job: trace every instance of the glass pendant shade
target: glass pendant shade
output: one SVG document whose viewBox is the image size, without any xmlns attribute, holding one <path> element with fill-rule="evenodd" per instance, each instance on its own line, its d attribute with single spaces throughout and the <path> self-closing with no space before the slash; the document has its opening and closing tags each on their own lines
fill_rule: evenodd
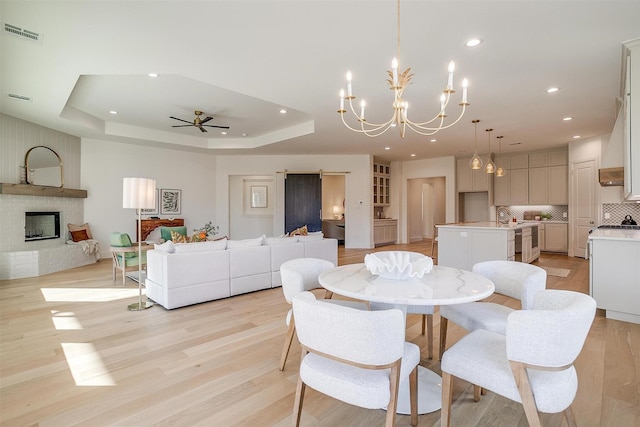
<svg viewBox="0 0 640 427">
<path fill-rule="evenodd" d="M 496 166 L 495 164 L 491 159 L 490 136 L 493 129 L 486 129 L 487 134 L 488 132 L 489 148 L 489 160 L 485 167 L 485 172 L 488 174 L 492 174 L 495 172 Z"/>
<path fill-rule="evenodd" d="M 506 172 L 502 166 L 501 145 L 501 141 L 503 137 L 504 136 L 497 136 L 497 138 L 499 142 L 499 147 L 498 162 L 499 160 L 498 166 L 495 173 L 497 178 L 498 177 L 504 177 L 506 173 Z"/>
<path fill-rule="evenodd" d="M 477 170 L 482 168 L 483 164 L 483 162 L 481 158 L 475 153 L 469 162 L 469 167 L 470 165 L 471 169 Z"/>
<path fill-rule="evenodd" d="M 478 170 L 482 168 L 483 164 L 483 163 L 482 159 L 478 156 L 477 151 L 477 124 L 481 120 L 475 119 L 471 121 L 474 125 L 474 154 L 472 158 L 470 159 L 469 164 L 470 168 L 474 170 Z"/>
<path fill-rule="evenodd" d="M 496 177 L 504 177 L 505 175 L 505 170 L 501 167 L 503 166 L 499 166 L 496 170 Z"/>
</svg>

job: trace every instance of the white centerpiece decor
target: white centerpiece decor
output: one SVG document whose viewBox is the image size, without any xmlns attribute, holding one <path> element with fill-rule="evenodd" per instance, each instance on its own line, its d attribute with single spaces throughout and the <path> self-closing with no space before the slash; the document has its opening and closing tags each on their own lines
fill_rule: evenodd
<svg viewBox="0 0 640 427">
<path fill-rule="evenodd" d="M 421 278 L 432 270 L 434 265 L 432 258 L 420 253 L 404 251 L 384 251 L 365 255 L 364 262 L 366 267 L 370 273 L 384 278 L 396 280 L 406 280 L 416 278 Z"/>
</svg>

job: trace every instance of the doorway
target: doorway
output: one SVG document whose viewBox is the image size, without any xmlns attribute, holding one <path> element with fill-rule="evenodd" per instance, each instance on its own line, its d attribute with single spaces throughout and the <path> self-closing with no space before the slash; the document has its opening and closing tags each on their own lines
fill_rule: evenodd
<svg viewBox="0 0 640 427">
<path fill-rule="evenodd" d="M 597 181 L 596 172 L 596 163 L 594 159 L 585 161 L 572 163 L 571 165 L 573 181 L 572 184 L 575 196 L 576 197 L 572 197 L 574 217 L 573 226 L 573 233 L 569 234 L 573 236 L 573 240 L 570 244 L 569 256 L 586 258 L 586 249 L 589 232 L 595 225 L 596 219 L 596 190 L 595 186 Z"/>
<path fill-rule="evenodd" d="M 306 225 L 309 232 L 316 232 L 322 230 L 322 184 L 320 174 L 287 174 L 285 178 L 285 234 Z"/>
<path fill-rule="evenodd" d="M 407 180 L 407 229 L 409 242 L 413 242 L 433 238 L 433 228 L 435 224 L 444 223 L 446 216 L 446 198 L 445 177 L 434 177 L 432 178 L 417 178 Z"/>
</svg>

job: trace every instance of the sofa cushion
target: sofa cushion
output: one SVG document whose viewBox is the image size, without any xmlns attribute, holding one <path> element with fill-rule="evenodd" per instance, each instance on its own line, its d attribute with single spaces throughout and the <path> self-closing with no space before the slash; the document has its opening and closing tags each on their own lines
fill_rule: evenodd
<svg viewBox="0 0 640 427">
<path fill-rule="evenodd" d="M 241 240 L 227 240 L 226 244 L 226 248 L 229 249 L 247 247 L 251 247 L 262 246 L 264 240 L 266 236 L 263 235 L 257 238 Z"/>
<path fill-rule="evenodd" d="M 161 238 L 165 240 L 165 241 L 169 240 L 173 240 L 171 236 L 171 231 L 173 231 L 183 236 L 187 236 L 187 231 L 186 226 L 168 227 L 164 227 L 164 226 L 160 228 L 161 234 Z"/>
<path fill-rule="evenodd" d="M 315 232 L 309 233 L 306 235 L 302 235 L 298 236 L 298 241 L 302 242 L 309 241 L 318 240 L 322 240 L 324 236 L 323 237 L 323 232 L 319 231 L 320 232 Z"/>
<path fill-rule="evenodd" d="M 171 240 L 169 240 L 161 244 L 154 244 L 154 249 L 162 251 L 169 253 L 174 253 L 175 251 L 175 246 Z"/>
<path fill-rule="evenodd" d="M 186 243 L 175 244 L 175 253 L 199 252 L 204 251 L 209 251 L 224 250 L 226 247 L 227 239 L 222 239 L 224 240 Z"/>
</svg>

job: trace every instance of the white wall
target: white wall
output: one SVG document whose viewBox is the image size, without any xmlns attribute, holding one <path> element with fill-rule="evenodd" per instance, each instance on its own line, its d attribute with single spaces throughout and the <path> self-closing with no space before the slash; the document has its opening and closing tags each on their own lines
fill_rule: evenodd
<svg viewBox="0 0 640 427">
<path fill-rule="evenodd" d="M 264 234 L 271 237 L 273 234 L 275 196 L 275 185 L 273 176 L 255 176 L 257 175 L 245 176 L 235 175 L 229 177 L 229 200 L 230 222 L 228 238 L 235 240 L 253 238 Z M 267 187 L 267 207 L 251 207 L 251 186 Z"/>
<path fill-rule="evenodd" d="M 407 226 L 408 222 L 407 205 L 407 197 L 408 179 L 424 178 L 445 177 L 445 189 L 446 199 L 445 204 L 446 222 L 455 222 L 455 157 L 444 157 L 439 158 L 401 162 L 394 162 L 391 166 L 391 180 L 392 190 L 391 197 L 392 205 L 390 212 L 397 213 L 399 221 L 400 237 L 399 243 L 408 243 L 408 233 Z"/>
<path fill-rule="evenodd" d="M 109 246 L 109 234 L 114 231 L 127 232 L 134 240 L 136 235 L 136 210 L 122 208 L 122 182 L 124 177 L 143 177 L 155 179 L 158 188 L 178 189 L 182 190 L 182 199 L 181 214 L 172 216 L 184 219 L 188 232 L 201 227 L 208 221 L 212 221 L 213 225 L 221 224 L 216 215 L 216 167 L 215 156 L 207 154 L 121 143 L 103 140 L 83 139 L 81 157 L 81 186 L 88 191 L 88 197 L 85 201 L 84 212 L 85 221 L 89 222 L 95 239 L 100 241 L 102 257 L 110 257 Z M 170 215 L 157 215 L 164 219 Z M 222 203 L 227 206 L 228 197 Z"/>
<path fill-rule="evenodd" d="M 368 155 L 302 156 L 253 156 L 249 155 L 231 156 L 221 155 L 216 157 L 216 193 L 220 201 L 229 200 L 229 177 L 235 175 L 262 175 L 274 177 L 276 202 L 275 203 L 273 235 L 284 233 L 284 173 L 276 173 L 287 170 L 291 172 L 316 171 L 322 170 L 328 172 L 348 172 L 345 176 L 345 248 L 373 248 L 373 209 L 371 196 L 372 157 Z M 222 234 L 228 233 L 230 211 L 227 203 L 217 203 L 216 217 L 220 225 Z"/>
</svg>

